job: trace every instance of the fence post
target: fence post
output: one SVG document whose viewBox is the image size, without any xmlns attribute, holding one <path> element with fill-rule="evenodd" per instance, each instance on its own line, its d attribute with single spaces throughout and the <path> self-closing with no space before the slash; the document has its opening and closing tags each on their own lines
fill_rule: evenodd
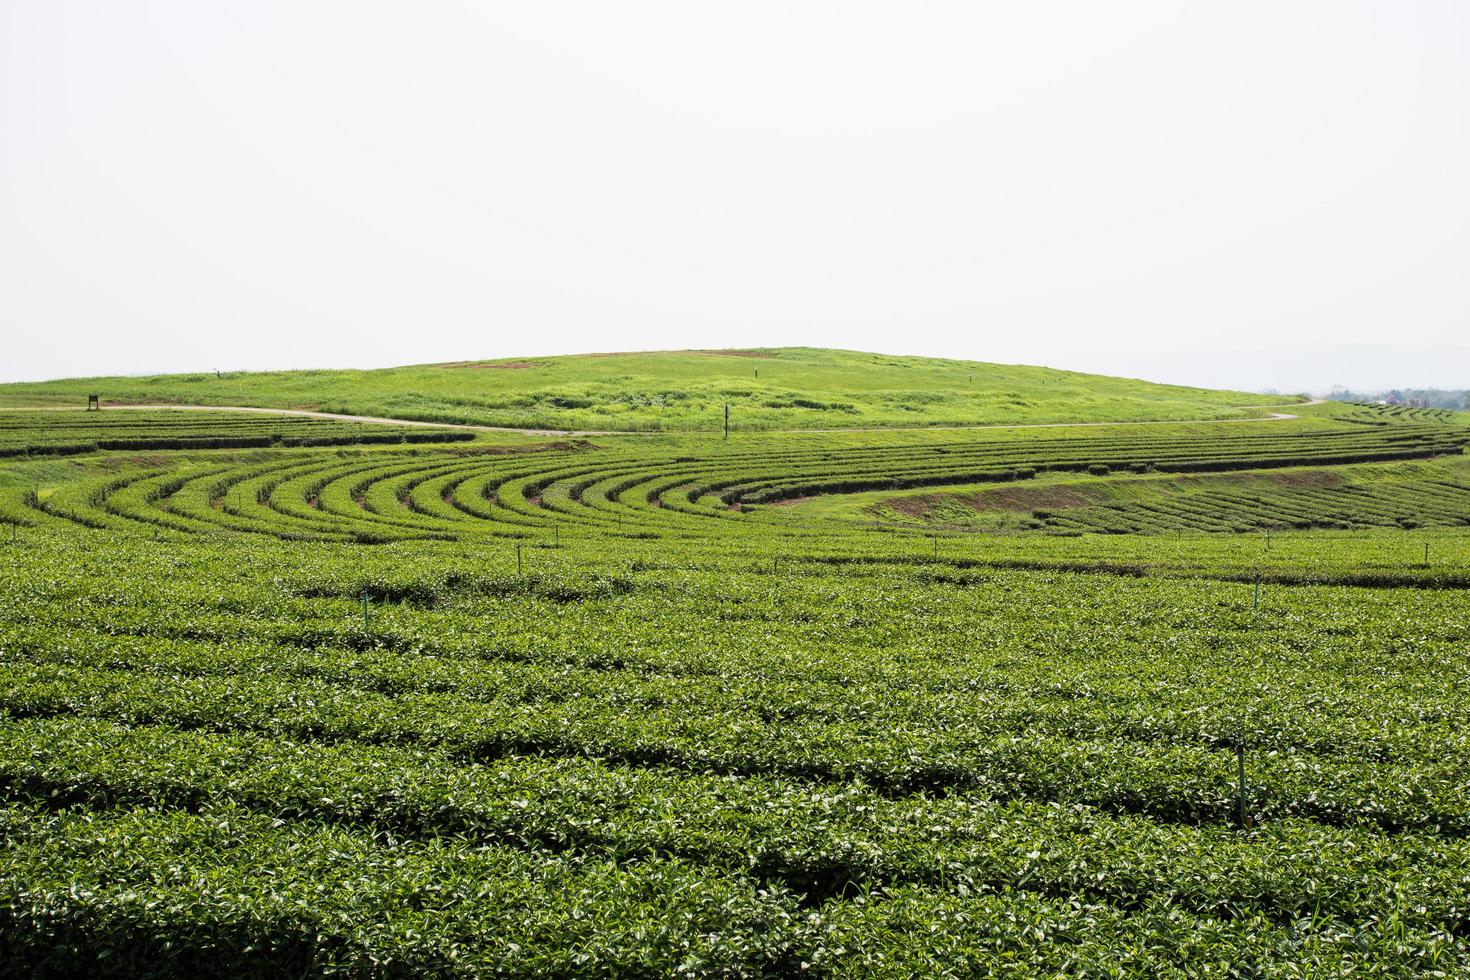
<svg viewBox="0 0 1470 980">
<path fill-rule="evenodd" d="M 1246 802 L 1247 794 L 1244 747 L 1243 740 L 1236 740 L 1236 750 L 1238 766 L 1238 800 L 1237 815 L 1239 824 L 1242 829 L 1246 828 L 1247 824 Z"/>
</svg>

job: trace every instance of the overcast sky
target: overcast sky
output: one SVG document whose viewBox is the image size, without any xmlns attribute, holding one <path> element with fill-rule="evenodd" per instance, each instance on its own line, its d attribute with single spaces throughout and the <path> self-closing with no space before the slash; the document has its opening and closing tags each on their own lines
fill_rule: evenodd
<svg viewBox="0 0 1470 980">
<path fill-rule="evenodd" d="M 1024 362 L 1240 387 L 1383 383 L 1470 386 L 1470 12 L 1464 0 L 948 3 L 844 0 L 458 3 L 0 0 L 0 379 L 185 370 L 394 364 L 577 351 L 800 344 Z"/>
</svg>

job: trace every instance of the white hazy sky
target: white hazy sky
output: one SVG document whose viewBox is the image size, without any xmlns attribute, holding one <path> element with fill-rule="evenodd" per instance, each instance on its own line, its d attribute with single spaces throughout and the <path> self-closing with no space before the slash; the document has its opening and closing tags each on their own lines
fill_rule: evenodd
<svg viewBox="0 0 1470 980">
<path fill-rule="evenodd" d="M 1222 385 L 1470 384 L 1470 5 L 1461 0 L 1142 2 L 866 2 L 859 0 L 454 3 L 0 0 L 0 378 L 267 367 L 364 366 L 591 350 L 802 344 L 1024 362 Z"/>
</svg>

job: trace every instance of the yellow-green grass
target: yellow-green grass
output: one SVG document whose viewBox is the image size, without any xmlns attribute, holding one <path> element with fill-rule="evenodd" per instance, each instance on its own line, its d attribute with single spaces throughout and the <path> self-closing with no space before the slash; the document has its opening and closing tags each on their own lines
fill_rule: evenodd
<svg viewBox="0 0 1470 980">
<path fill-rule="evenodd" d="M 806 348 L 599 354 L 422 365 L 372 370 L 322 370 L 86 378 L 0 385 L 0 406 L 81 406 L 90 394 L 99 394 L 104 402 L 292 408 L 429 421 L 531 428 L 627 431 L 721 431 L 728 403 L 734 430 L 890 427 L 1244 418 L 1269 414 L 1269 407 L 1300 402 L 1298 398 L 1194 388 L 1026 366 Z"/>
</svg>

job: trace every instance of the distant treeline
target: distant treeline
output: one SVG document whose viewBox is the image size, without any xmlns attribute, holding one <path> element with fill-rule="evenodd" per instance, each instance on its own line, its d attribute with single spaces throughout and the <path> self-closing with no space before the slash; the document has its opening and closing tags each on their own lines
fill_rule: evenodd
<svg viewBox="0 0 1470 980">
<path fill-rule="evenodd" d="M 1374 391 L 1353 391 L 1342 388 L 1334 388 L 1328 396 L 1329 400 L 1351 402 L 1373 402 L 1382 401 L 1392 404 L 1401 404 L 1415 407 L 1434 408 L 1462 411 L 1470 411 L 1470 390 L 1416 389 L 1394 389 Z"/>
</svg>

